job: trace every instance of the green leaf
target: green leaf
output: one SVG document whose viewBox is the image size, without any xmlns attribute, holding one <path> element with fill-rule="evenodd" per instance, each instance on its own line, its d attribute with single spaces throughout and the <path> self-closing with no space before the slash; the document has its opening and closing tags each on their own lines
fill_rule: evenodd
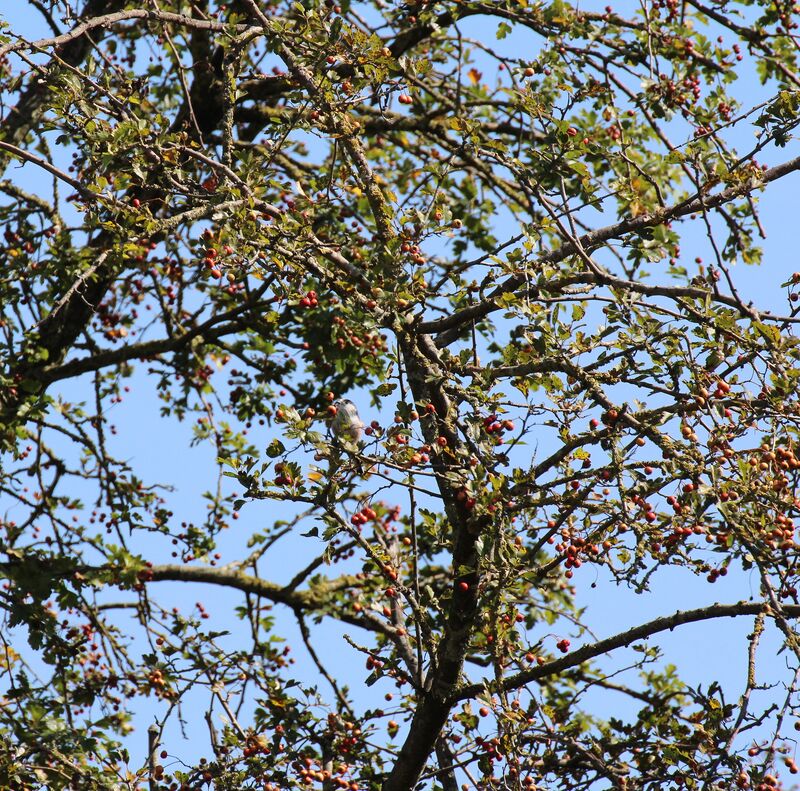
<svg viewBox="0 0 800 791">
<path fill-rule="evenodd" d="M 272 441 L 265 451 L 268 457 L 275 458 L 285 453 L 285 447 L 281 441 L 276 438 L 272 440 Z"/>
</svg>

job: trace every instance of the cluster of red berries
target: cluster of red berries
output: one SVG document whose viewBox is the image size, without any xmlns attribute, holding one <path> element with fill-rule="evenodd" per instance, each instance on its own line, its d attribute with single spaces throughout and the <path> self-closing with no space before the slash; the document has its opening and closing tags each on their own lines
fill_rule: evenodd
<svg viewBox="0 0 800 791">
<path fill-rule="evenodd" d="M 493 436 L 495 440 L 495 444 L 499 445 L 503 443 L 502 433 L 514 430 L 515 426 L 512 420 L 506 419 L 500 420 L 496 414 L 491 414 L 483 419 L 483 426 L 486 433 Z"/>
<path fill-rule="evenodd" d="M 351 517 L 350 521 L 354 526 L 359 527 L 365 524 L 369 521 L 375 520 L 377 516 L 376 512 L 370 506 L 365 506 Z"/>
<path fill-rule="evenodd" d="M 289 485 L 293 484 L 294 480 L 283 465 L 279 463 L 275 467 L 276 474 L 278 473 L 274 480 L 275 485 Z"/>
<path fill-rule="evenodd" d="M 299 301 L 299 306 L 306 308 L 312 308 L 317 307 L 318 303 L 317 294 L 315 290 L 309 290 Z"/>
</svg>

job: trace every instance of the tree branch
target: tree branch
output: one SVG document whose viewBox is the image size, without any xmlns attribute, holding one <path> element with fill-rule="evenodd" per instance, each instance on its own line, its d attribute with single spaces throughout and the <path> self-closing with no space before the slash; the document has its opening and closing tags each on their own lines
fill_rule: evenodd
<svg viewBox="0 0 800 791">
<path fill-rule="evenodd" d="M 491 680 L 462 687 L 451 699 L 451 705 L 471 698 L 495 687 L 507 691 L 522 687 L 529 683 L 559 674 L 570 668 L 575 667 L 591 659 L 619 648 L 628 646 L 635 641 L 646 639 L 661 632 L 670 631 L 683 624 L 721 618 L 763 614 L 772 617 L 778 616 L 767 602 L 741 602 L 732 604 L 715 604 L 696 609 L 676 612 L 671 615 L 660 617 L 610 637 L 580 648 L 560 658 L 507 677 L 498 686 Z M 800 605 L 783 605 L 781 615 L 800 618 Z"/>
</svg>

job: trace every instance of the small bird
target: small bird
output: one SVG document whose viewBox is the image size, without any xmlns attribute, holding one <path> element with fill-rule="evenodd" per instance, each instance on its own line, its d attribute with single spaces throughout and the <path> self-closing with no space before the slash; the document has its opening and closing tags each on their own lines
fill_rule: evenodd
<svg viewBox="0 0 800 791">
<path fill-rule="evenodd" d="M 361 419 L 354 403 L 348 399 L 337 400 L 334 405 L 337 411 L 332 423 L 332 430 L 335 437 L 346 443 L 358 444 L 361 438 L 365 425 Z"/>
</svg>

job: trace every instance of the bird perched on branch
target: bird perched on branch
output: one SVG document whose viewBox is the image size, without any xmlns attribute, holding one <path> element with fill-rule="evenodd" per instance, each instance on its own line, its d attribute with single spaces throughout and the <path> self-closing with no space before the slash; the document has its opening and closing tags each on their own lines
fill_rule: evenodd
<svg viewBox="0 0 800 791">
<path fill-rule="evenodd" d="M 342 399 L 335 402 L 336 412 L 332 424 L 332 429 L 334 436 L 345 444 L 352 444 L 357 446 L 361 438 L 365 426 L 358 413 L 358 411 L 354 403 L 348 399 Z"/>
<path fill-rule="evenodd" d="M 335 440 L 331 450 L 328 476 L 331 480 L 342 463 L 342 451 L 346 452 L 351 458 L 351 466 L 360 476 L 364 471 L 363 466 L 358 457 L 362 446 L 361 440 L 365 426 L 354 403 L 348 399 L 341 399 L 334 403 L 336 411 L 331 424 L 332 432 Z"/>
</svg>

